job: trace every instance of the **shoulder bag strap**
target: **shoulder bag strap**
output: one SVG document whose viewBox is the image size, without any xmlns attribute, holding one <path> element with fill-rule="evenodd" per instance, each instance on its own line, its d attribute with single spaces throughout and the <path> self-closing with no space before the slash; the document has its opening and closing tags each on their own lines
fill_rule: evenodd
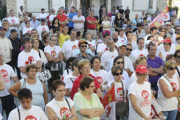
<svg viewBox="0 0 180 120">
<path fill-rule="evenodd" d="M 22 88 L 26 88 L 26 81 L 24 77 L 23 81 L 24 79 L 23 84 L 21 88 L 22 90 Z"/>
<path fill-rule="evenodd" d="M 124 88 L 122 80 L 121 81 L 123 93 L 123 98 L 124 100 L 124 95 L 125 91 L 124 93 Z"/>
<path fill-rule="evenodd" d="M 17 108 L 19 119 L 20 120 L 21 120 L 20 112 L 19 108 Z"/>
<path fill-rule="evenodd" d="M 68 105 L 70 112 L 71 110 L 71 108 L 69 103 L 66 97 L 65 99 Z"/>
<path fill-rule="evenodd" d="M 72 81 L 73 84 L 74 82 L 72 79 L 72 78 L 69 79 Z"/>
<path fill-rule="evenodd" d="M 177 71 L 180 78 L 180 73 L 178 67 L 176 66 Z"/>
</svg>

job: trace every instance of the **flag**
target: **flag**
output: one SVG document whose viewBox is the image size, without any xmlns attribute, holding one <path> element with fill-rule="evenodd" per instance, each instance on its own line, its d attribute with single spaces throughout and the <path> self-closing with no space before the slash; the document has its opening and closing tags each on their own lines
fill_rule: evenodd
<svg viewBox="0 0 180 120">
<path fill-rule="evenodd" d="M 71 7 L 76 5 L 74 5 L 74 0 L 72 0 Z"/>
<path fill-rule="evenodd" d="M 161 108 L 157 102 L 158 101 L 155 101 L 152 97 L 151 100 L 151 109 L 150 118 L 153 119 L 158 119 L 159 118 L 158 115 L 161 111 Z"/>
<path fill-rule="evenodd" d="M 105 113 L 101 116 L 101 119 L 106 120 L 115 120 L 116 118 L 116 113 L 115 106 L 116 108 L 115 103 L 115 87 L 112 87 L 111 89 L 105 96 L 102 100 L 102 103 L 105 109 Z"/>
<path fill-rule="evenodd" d="M 162 25 L 163 21 L 167 21 L 170 20 L 170 16 L 168 7 L 167 7 L 163 10 L 162 10 L 160 14 L 155 18 L 154 19 L 149 25 L 151 26 L 149 27 L 157 27 L 158 28 Z"/>
</svg>

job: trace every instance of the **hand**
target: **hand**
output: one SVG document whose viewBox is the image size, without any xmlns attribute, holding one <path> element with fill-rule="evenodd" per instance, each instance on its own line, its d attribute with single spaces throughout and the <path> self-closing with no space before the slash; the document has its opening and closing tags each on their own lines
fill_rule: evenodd
<svg viewBox="0 0 180 120">
<path fill-rule="evenodd" d="M 150 71 L 154 71 L 152 70 L 153 68 L 152 67 L 148 65 Z"/>
<path fill-rule="evenodd" d="M 115 82 L 112 82 L 111 85 L 112 88 L 115 84 Z"/>
<path fill-rule="evenodd" d="M 107 85 L 108 83 L 108 81 L 105 81 L 103 85 Z"/>
<path fill-rule="evenodd" d="M 156 95 L 156 91 L 154 90 L 152 90 L 153 95 L 155 96 Z"/>
<path fill-rule="evenodd" d="M 161 111 L 158 115 L 158 117 L 162 120 L 164 120 L 164 116 L 165 117 L 163 113 Z"/>
</svg>

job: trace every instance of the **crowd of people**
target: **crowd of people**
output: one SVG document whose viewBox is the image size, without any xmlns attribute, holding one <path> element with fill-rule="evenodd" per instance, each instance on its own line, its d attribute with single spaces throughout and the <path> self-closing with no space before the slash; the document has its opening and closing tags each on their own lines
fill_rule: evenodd
<svg viewBox="0 0 180 120">
<path fill-rule="evenodd" d="M 150 27 L 149 23 L 161 12 L 158 8 L 155 12 L 151 7 L 149 11 L 142 11 L 142 14 L 136 14 L 134 19 L 130 20 L 130 10 L 128 6 L 125 11 L 122 6 L 112 7 L 112 11 L 108 13 L 105 6 L 102 6 L 99 11 L 99 16 L 94 16 L 94 6 L 90 8 L 87 16 L 82 16 L 82 8 L 76 9 L 73 5 L 70 10 L 61 6 L 57 12 L 52 8 L 48 16 L 43 7 L 40 14 L 36 20 L 36 16 L 24 10 L 22 5 L 17 18 L 14 14 L 14 10 L 10 10 L 6 17 L 0 21 L 0 94 L 2 109 L 2 116 L 5 111 L 8 120 L 29 119 L 48 120 L 99 120 L 104 113 L 106 112 L 102 100 L 108 92 L 114 89 L 116 105 L 116 120 L 147 120 L 152 119 L 151 115 L 152 111 L 151 105 L 153 100 L 158 104 L 160 109 L 156 116 L 160 119 L 171 120 L 176 120 L 180 115 L 178 111 L 180 107 L 179 99 L 180 93 L 180 20 L 175 13 L 171 15 L 171 19 L 162 23 L 161 27 Z M 121 108 L 119 105 L 123 102 L 127 107 L 126 114 L 120 114 Z M 14 103 L 14 98 L 19 98 L 20 106 Z"/>
</svg>

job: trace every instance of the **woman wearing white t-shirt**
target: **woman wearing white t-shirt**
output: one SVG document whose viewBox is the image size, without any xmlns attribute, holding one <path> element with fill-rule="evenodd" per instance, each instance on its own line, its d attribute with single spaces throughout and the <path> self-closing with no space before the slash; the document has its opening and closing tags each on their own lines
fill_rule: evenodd
<svg viewBox="0 0 180 120">
<path fill-rule="evenodd" d="M 32 28 L 33 29 L 30 25 L 30 21 L 26 21 L 28 22 L 25 22 L 25 25 L 27 25 L 23 28 L 22 32 L 24 36 L 25 33 L 31 33 Z"/>
<path fill-rule="evenodd" d="M 163 76 L 159 79 L 157 84 L 158 88 L 158 96 L 157 100 L 162 109 L 163 113 L 167 119 L 168 120 L 175 120 L 176 118 L 178 106 L 178 101 L 177 97 L 179 97 L 180 95 L 180 81 L 179 77 L 175 75 L 176 71 L 176 65 L 174 61 L 170 60 L 166 62 L 164 68 L 165 72 L 164 76 Z"/>
<path fill-rule="evenodd" d="M 55 98 L 50 101 L 46 106 L 46 109 L 47 115 L 49 119 L 50 120 L 78 120 L 78 118 L 76 114 L 76 112 L 74 108 L 74 103 L 71 99 L 67 98 L 65 98 L 66 89 L 65 88 L 65 84 L 64 82 L 60 80 L 57 80 L 53 82 L 52 85 L 53 94 L 55 95 Z"/>
<path fill-rule="evenodd" d="M 63 60 L 63 54 L 62 56 L 61 48 L 59 46 L 55 45 L 55 44 L 58 39 L 56 35 L 51 35 L 49 45 L 44 48 L 45 55 L 48 60 L 48 62 L 47 66 L 51 73 L 51 77 L 52 76 L 48 81 L 48 85 L 51 95 L 52 98 L 52 93 L 51 88 L 53 80 L 59 79 L 61 76 L 59 75 L 62 75 L 62 65 L 61 61 Z"/>
<path fill-rule="evenodd" d="M 105 92 L 107 88 L 107 84 L 109 80 L 108 81 L 107 71 L 101 69 L 101 61 L 99 56 L 95 56 L 93 57 L 92 57 L 90 62 L 91 62 L 92 69 L 90 70 L 90 74 L 92 74 L 95 78 L 96 76 L 96 80 L 97 79 L 102 91 L 103 95 L 103 96 L 107 93 Z"/>
<path fill-rule="evenodd" d="M 111 24 L 109 20 L 108 22 L 108 16 L 105 16 L 104 18 L 104 22 L 103 20 L 102 23 L 103 29 L 102 36 L 104 36 L 104 34 L 108 33 L 110 36 L 110 32 Z"/>
<path fill-rule="evenodd" d="M 171 39 L 166 39 L 163 41 L 164 49 L 162 49 L 159 53 L 159 57 L 160 57 L 164 60 L 162 61 L 166 61 L 166 57 L 171 54 L 174 54 L 175 51 L 173 51 L 170 49 L 171 47 L 172 42 Z"/>
<path fill-rule="evenodd" d="M 128 73 L 124 70 L 124 59 L 120 56 L 116 56 L 118 57 L 115 57 L 113 62 L 113 66 L 118 67 L 119 67 L 123 70 L 122 74 L 123 72 L 122 76 L 122 80 L 126 83 L 124 84 L 127 85 L 128 80 L 129 82 L 129 77 Z M 114 79 L 113 74 L 112 76 L 112 72 L 111 69 L 108 73 L 108 77 L 109 81 L 113 81 Z M 124 87 L 126 88 L 128 87 Z"/>
<path fill-rule="evenodd" d="M 110 91 L 112 86 L 115 86 L 115 92 L 114 90 L 115 94 L 115 97 L 116 103 L 124 101 L 126 101 L 127 96 L 126 95 L 126 90 L 125 86 L 126 86 L 124 81 L 122 79 L 123 70 L 119 67 L 112 67 L 111 71 L 113 75 L 114 79 L 114 81 L 110 81 L 108 84 L 107 90 Z M 124 118 L 125 116 L 126 115 L 119 116 L 116 112 L 116 119 L 119 120 L 120 118 L 122 119 L 126 119 Z"/>
<path fill-rule="evenodd" d="M 129 88 L 128 90 L 129 104 L 129 120 L 134 120 L 132 119 L 141 120 L 150 120 L 151 106 L 151 101 L 152 97 L 154 99 L 151 92 L 151 87 L 150 83 L 146 81 L 147 77 L 148 70 L 145 65 L 140 65 L 136 68 L 135 72 L 136 70 L 137 81 L 132 83 Z M 163 115 L 161 111 L 159 114 L 159 117 L 163 117 Z"/>
</svg>

